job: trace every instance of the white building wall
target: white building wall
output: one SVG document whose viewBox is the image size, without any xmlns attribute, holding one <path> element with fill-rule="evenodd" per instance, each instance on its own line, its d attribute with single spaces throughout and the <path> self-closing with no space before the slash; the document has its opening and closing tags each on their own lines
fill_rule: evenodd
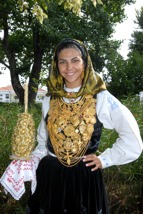
<svg viewBox="0 0 143 214">
<path fill-rule="evenodd" d="M 0 102 L 11 102 L 11 95 L 10 91 L 1 91 L 0 94 Z"/>
<path fill-rule="evenodd" d="M 9 91 L 3 90 L 5 91 L 0 91 L 0 102 L 5 102 L 3 103 L 8 102 L 19 102 L 19 100 L 18 100 L 16 95 L 14 91 Z M 46 93 L 46 91 L 38 91 L 37 95 L 36 96 L 36 103 L 42 103 L 44 97 Z"/>
</svg>

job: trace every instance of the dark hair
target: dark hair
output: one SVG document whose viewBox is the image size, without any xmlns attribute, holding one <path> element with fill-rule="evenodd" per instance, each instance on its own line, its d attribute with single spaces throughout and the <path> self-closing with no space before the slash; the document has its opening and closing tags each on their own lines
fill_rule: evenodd
<svg viewBox="0 0 143 214">
<path fill-rule="evenodd" d="M 83 46 L 85 45 L 81 45 L 77 40 L 73 40 L 73 39 L 68 38 L 66 39 L 65 39 L 58 44 L 55 52 L 55 61 L 57 66 L 59 53 L 62 52 L 60 51 L 66 48 L 74 48 L 80 51 L 81 53 L 81 55 L 85 65 L 85 69 L 86 68 L 87 62 L 87 51 L 85 47 Z"/>
</svg>

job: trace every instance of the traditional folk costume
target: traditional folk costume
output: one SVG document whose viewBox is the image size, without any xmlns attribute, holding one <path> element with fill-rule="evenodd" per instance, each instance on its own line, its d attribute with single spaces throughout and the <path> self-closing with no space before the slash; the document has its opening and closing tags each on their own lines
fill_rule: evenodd
<svg viewBox="0 0 143 214">
<path fill-rule="evenodd" d="M 102 170 L 98 169 L 92 172 L 91 167 L 87 167 L 82 160 L 84 155 L 95 153 L 95 155 L 98 148 L 102 130 L 102 126 L 108 129 L 114 129 L 119 133 L 119 137 L 111 148 L 106 149 L 103 153 L 98 156 L 104 168 L 114 165 L 121 165 L 132 161 L 138 158 L 142 150 L 142 143 L 137 123 L 129 110 L 107 91 L 104 83 L 100 77 L 93 69 L 91 61 L 85 47 L 79 42 L 72 40 L 79 48 L 82 52 L 86 52 L 87 57 L 86 68 L 84 75 L 83 82 L 81 86 L 73 89 L 65 88 L 64 81 L 57 71 L 56 60 L 53 61 L 51 72 L 48 81 L 48 94 L 43 101 L 42 112 L 42 119 L 38 129 L 38 136 L 37 134 L 38 145 L 32 154 L 41 158 L 37 171 L 37 186 L 35 191 L 28 201 L 27 213 L 32 214 L 105 214 L 109 213 L 104 185 L 102 175 Z"/>
</svg>

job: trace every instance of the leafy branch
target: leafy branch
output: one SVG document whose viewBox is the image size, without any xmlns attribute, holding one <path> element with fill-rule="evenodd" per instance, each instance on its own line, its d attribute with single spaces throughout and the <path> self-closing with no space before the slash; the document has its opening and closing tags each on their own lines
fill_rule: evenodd
<svg viewBox="0 0 143 214">
<path fill-rule="evenodd" d="M 48 18 L 48 5 L 51 1 L 49 0 L 47 5 L 46 0 L 31 0 L 33 1 L 25 0 L 18 0 L 18 2 L 19 8 L 21 12 L 26 14 L 28 11 L 29 8 L 32 12 L 32 13 L 41 24 L 43 24 L 44 19 Z M 81 12 L 81 9 L 83 1 L 81 0 L 57 0 L 57 1 L 59 5 L 63 5 L 65 10 L 70 10 L 75 14 L 79 16 Z M 101 0 L 90 0 L 92 1 L 94 6 L 96 7 L 97 3 L 99 4 L 103 4 Z M 30 6 L 31 5 L 33 6 Z"/>
</svg>

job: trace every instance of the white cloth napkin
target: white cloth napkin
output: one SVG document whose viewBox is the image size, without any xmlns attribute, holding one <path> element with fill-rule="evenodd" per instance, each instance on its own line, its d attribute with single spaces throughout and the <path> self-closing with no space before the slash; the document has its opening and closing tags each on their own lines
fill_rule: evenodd
<svg viewBox="0 0 143 214">
<path fill-rule="evenodd" d="M 26 160 L 13 160 L 9 165 L 0 179 L 0 183 L 1 183 L 5 190 L 5 191 L 10 193 L 14 199 L 19 200 L 25 192 L 25 187 L 24 182 L 31 181 L 31 189 L 32 193 L 34 193 L 36 186 L 36 170 L 40 160 L 40 158 L 34 156 L 30 158 L 32 159 Z"/>
</svg>

